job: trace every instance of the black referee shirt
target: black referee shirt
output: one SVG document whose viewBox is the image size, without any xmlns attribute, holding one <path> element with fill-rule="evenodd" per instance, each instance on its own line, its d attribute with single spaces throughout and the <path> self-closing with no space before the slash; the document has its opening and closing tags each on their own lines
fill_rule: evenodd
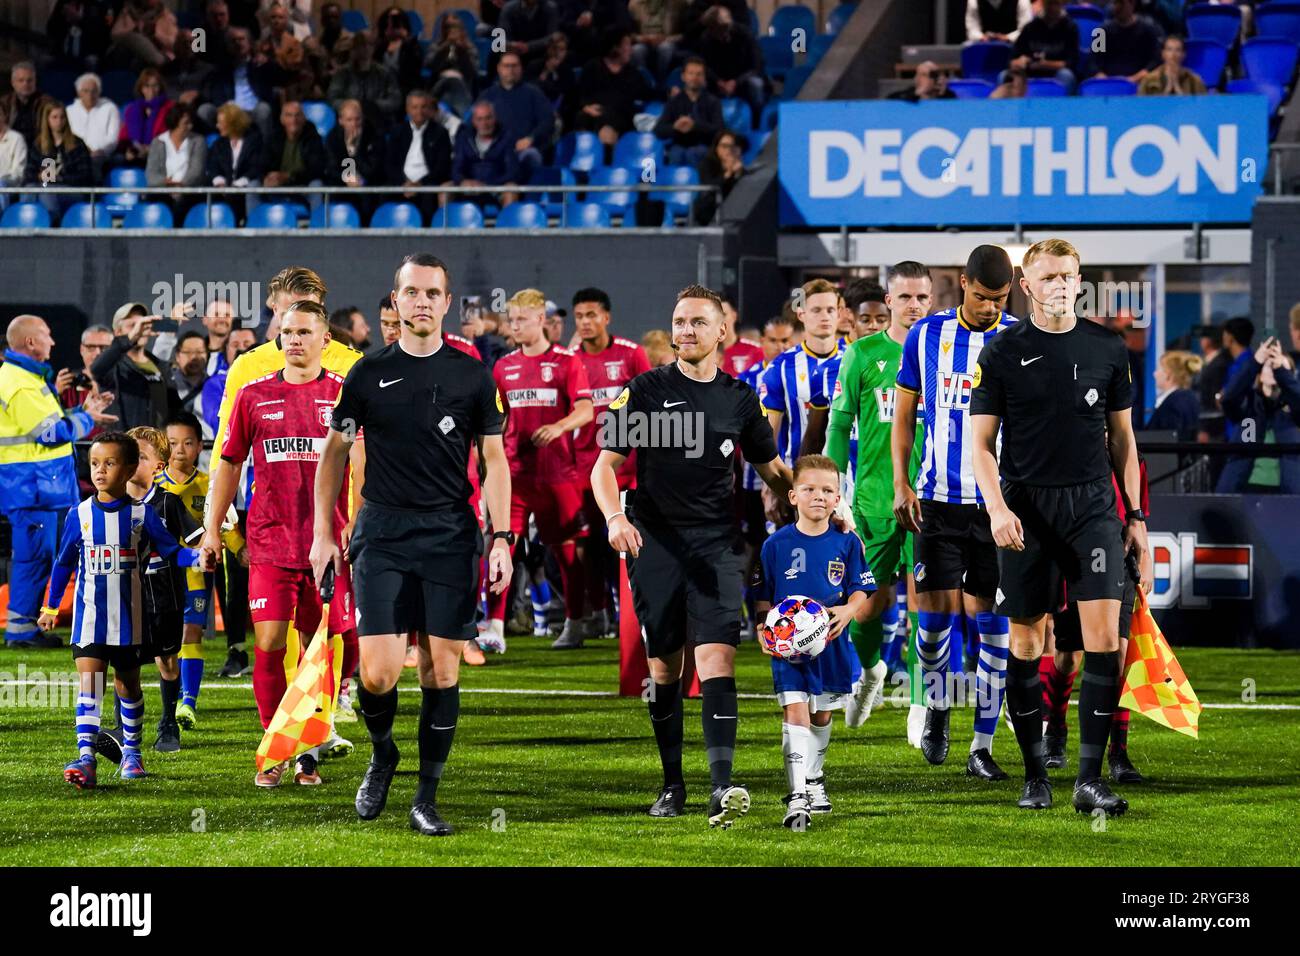
<svg viewBox="0 0 1300 956">
<path fill-rule="evenodd" d="M 1112 471 L 1105 436 L 1107 413 L 1131 408 L 1131 374 L 1124 341 L 1116 334 L 1086 319 L 1078 319 L 1071 330 L 1059 333 L 1046 332 L 1027 319 L 1000 332 L 981 350 L 971 397 L 970 414 L 999 416 L 1002 421 L 1001 475 L 1005 480 L 1035 486 L 1069 486 L 1109 477 Z"/>
<path fill-rule="evenodd" d="M 396 343 L 361 358 L 349 371 L 330 422 L 334 429 L 354 436 L 363 429 L 367 462 L 362 498 L 382 507 L 411 511 L 441 511 L 466 508 L 472 490 L 467 476 L 470 448 L 477 435 L 501 435 L 505 418 L 493 378 L 483 363 L 445 344 L 430 356 L 412 356 Z"/>
<path fill-rule="evenodd" d="M 607 423 L 599 434 L 601 446 L 625 456 L 636 449 L 637 484 L 634 512 L 637 522 L 653 527 L 731 527 L 735 522 L 734 455 L 738 447 L 750 463 L 767 463 L 778 457 L 774 436 L 753 389 L 720 370 L 710 382 L 700 382 L 683 375 L 675 362 L 638 375 L 611 405 Z"/>
</svg>

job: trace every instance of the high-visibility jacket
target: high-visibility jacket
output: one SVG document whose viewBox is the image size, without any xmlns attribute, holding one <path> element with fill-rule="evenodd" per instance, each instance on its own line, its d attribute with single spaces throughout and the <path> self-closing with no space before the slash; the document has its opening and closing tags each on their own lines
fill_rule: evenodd
<svg viewBox="0 0 1300 956">
<path fill-rule="evenodd" d="M 52 373 L 48 364 L 6 349 L 0 371 L 0 510 L 7 512 L 22 508 L 65 511 L 78 503 L 80 496 L 76 475 L 73 442 L 87 436 L 95 425 L 91 416 L 81 409 L 64 411 L 50 385 Z"/>
</svg>

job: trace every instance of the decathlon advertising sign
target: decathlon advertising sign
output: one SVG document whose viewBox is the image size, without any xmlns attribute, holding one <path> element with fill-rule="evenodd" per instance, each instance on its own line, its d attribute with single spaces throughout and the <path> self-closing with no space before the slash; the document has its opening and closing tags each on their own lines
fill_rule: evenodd
<svg viewBox="0 0 1300 956">
<path fill-rule="evenodd" d="M 1231 222 L 1247 222 L 1267 164 L 1267 100 L 1255 95 L 1087 98 L 1083 97 L 929 102 L 853 101 L 781 104 L 778 125 L 781 224 L 788 226 L 859 226 Z"/>
</svg>

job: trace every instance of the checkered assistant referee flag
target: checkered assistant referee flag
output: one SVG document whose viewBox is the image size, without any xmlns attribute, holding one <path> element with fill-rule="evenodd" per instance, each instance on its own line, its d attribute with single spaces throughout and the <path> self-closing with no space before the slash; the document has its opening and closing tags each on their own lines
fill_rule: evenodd
<svg viewBox="0 0 1300 956">
<path fill-rule="evenodd" d="M 259 745 L 255 760 L 259 771 L 295 757 L 311 748 L 324 743 L 330 736 L 334 680 L 329 637 L 329 602 L 333 595 L 334 575 L 332 567 L 327 570 L 321 589 L 322 609 L 320 624 Z"/>
<path fill-rule="evenodd" d="M 1119 705 L 1140 713 L 1162 725 L 1198 739 L 1198 722 L 1202 707 L 1182 668 L 1150 612 L 1145 595 L 1139 587 L 1131 628 Z"/>
</svg>

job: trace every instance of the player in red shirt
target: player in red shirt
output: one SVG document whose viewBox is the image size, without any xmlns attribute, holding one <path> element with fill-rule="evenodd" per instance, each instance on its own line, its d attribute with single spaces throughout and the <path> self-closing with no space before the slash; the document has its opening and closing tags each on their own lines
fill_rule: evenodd
<svg viewBox="0 0 1300 956">
<path fill-rule="evenodd" d="M 577 469 L 583 493 L 583 513 L 589 533 L 583 541 L 580 555 L 585 571 L 587 609 L 590 615 L 582 632 L 569 635 L 579 647 L 583 637 L 603 637 L 613 632 L 613 623 L 607 611 L 610 587 L 618 588 L 617 558 L 609 547 L 603 517 L 591 490 L 590 475 L 600 452 L 598 437 L 603 412 L 633 378 L 650 368 L 645 351 L 633 341 L 611 335 L 609 331 L 611 304 L 608 294 L 599 288 L 583 288 L 574 293 L 572 305 L 580 346 L 575 352 L 586 372 L 595 415 L 592 422 L 580 429 L 575 442 Z M 620 492 L 634 486 L 636 470 L 634 452 L 617 474 Z"/>
<path fill-rule="evenodd" d="M 286 690 L 285 648 L 290 620 L 306 642 L 315 633 L 323 609 L 308 558 L 313 538 L 313 489 L 320 449 L 328 433 L 331 414 L 344 378 L 321 367 L 322 353 L 329 336 L 328 314 L 322 305 L 305 299 L 290 305 L 283 315 L 279 334 L 286 361 L 284 370 L 250 382 L 238 392 L 220 456 L 237 467 L 216 469 L 216 478 L 210 492 L 210 517 L 201 547 L 220 553 L 220 516 L 225 515 L 236 493 L 240 465 L 252 454 L 258 486 L 246 521 L 250 560 L 249 601 L 257 651 L 253 676 L 254 692 L 263 728 L 268 726 Z M 350 578 L 339 574 L 330 608 L 329 632 L 338 636 L 354 627 Z M 306 785 L 321 783 L 316 767 L 318 755 L 314 749 L 296 758 L 295 781 Z M 258 787 L 278 787 L 288 761 L 255 775 Z M 335 505 L 335 527 L 343 529 L 348 523 L 348 489 L 345 481 Z"/>
<path fill-rule="evenodd" d="M 586 585 L 575 542 L 583 530 L 582 489 L 575 460 L 572 432 L 593 420 L 591 395 L 583 364 L 572 352 L 550 343 L 545 331 L 546 297 L 536 289 L 523 289 L 507 301 L 509 325 L 518 349 L 498 360 L 492 371 L 508 418 L 504 442 L 511 469 L 511 545 L 527 531 L 529 515 L 535 519 L 541 541 L 553 550 L 563 581 L 567 620 L 556 647 L 581 646 L 566 642 L 573 633 L 581 634 Z M 485 650 L 505 651 L 504 625 L 506 594 L 490 596 L 488 628 L 478 638 Z"/>
<path fill-rule="evenodd" d="M 724 333 L 722 358 L 717 365 L 721 370 L 735 377 L 756 363 L 764 361 L 763 349 L 760 343 L 749 338 L 740 337 L 739 315 L 730 301 L 723 299 L 723 312 L 726 328 Z M 746 331 L 751 331 L 747 326 Z"/>
</svg>

